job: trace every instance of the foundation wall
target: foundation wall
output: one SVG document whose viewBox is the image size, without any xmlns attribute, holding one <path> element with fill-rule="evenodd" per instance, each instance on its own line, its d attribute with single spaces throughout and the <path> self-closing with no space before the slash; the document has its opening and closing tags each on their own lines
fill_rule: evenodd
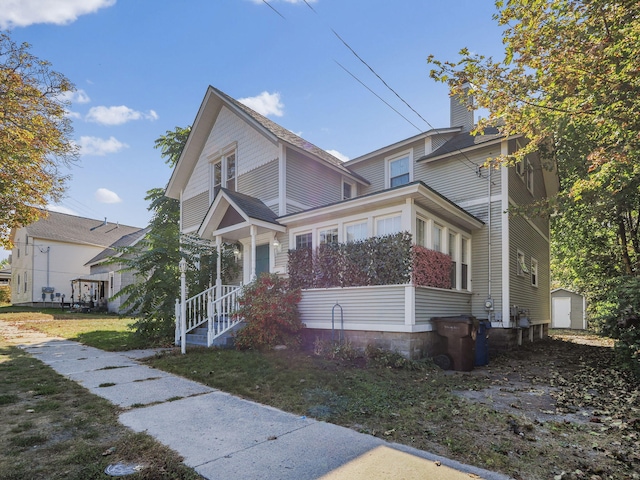
<svg viewBox="0 0 640 480">
<path fill-rule="evenodd" d="M 355 349 L 363 350 L 369 345 L 394 352 L 397 352 L 406 358 L 417 359 L 434 356 L 444 352 L 446 345 L 443 338 L 433 331 L 412 333 L 344 330 L 344 340 L 350 342 Z M 306 328 L 303 332 L 303 347 L 312 350 L 315 340 L 332 341 L 331 330 Z M 334 341 L 338 340 L 339 333 L 337 329 L 334 333 Z"/>
</svg>

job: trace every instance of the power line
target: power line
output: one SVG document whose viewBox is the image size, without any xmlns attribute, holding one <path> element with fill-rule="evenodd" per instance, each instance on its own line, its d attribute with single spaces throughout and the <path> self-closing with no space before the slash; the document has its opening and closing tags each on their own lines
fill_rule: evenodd
<svg viewBox="0 0 640 480">
<path fill-rule="evenodd" d="M 390 108 L 399 115 L 420 132 L 422 133 L 422 129 L 418 127 L 386 101 L 363 82 L 345 67 L 336 60 L 333 60 L 344 70 L 363 86 L 373 94 Z"/>
<path fill-rule="evenodd" d="M 262 0 L 264 4 L 265 4 L 285 21 L 287 20 L 282 14 L 266 0 Z"/>
</svg>

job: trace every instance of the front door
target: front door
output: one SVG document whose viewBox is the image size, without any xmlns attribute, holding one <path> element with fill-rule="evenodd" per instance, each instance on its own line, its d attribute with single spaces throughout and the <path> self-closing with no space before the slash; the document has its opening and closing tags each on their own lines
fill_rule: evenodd
<svg viewBox="0 0 640 480">
<path fill-rule="evenodd" d="M 256 277 L 259 277 L 261 273 L 269 273 L 269 266 L 270 262 L 269 255 L 269 244 L 262 245 L 256 245 Z"/>
</svg>

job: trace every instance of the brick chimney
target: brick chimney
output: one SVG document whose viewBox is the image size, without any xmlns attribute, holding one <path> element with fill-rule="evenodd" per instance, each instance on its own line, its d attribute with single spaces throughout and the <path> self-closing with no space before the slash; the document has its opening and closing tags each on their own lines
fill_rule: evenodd
<svg viewBox="0 0 640 480">
<path fill-rule="evenodd" d="M 473 106 L 473 97 L 469 97 L 465 103 L 460 103 L 460 95 L 450 95 L 450 127 L 462 127 L 462 132 L 470 132 L 473 128 L 475 124 L 474 119 L 474 111 L 471 107 Z M 465 92 L 469 90 L 471 84 L 465 83 L 462 88 Z"/>
</svg>

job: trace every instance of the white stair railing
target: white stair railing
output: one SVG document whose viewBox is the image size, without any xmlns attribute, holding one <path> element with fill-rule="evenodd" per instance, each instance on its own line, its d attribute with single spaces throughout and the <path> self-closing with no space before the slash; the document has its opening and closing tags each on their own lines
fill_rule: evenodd
<svg viewBox="0 0 640 480">
<path fill-rule="evenodd" d="M 217 297 L 218 286 L 212 287 L 186 300 L 185 316 L 186 334 L 207 323 L 207 345 L 211 346 L 213 340 L 232 328 L 241 321 L 233 318 L 233 313 L 237 307 L 237 300 L 241 287 L 236 285 L 221 285 L 220 290 L 220 296 Z M 175 335 L 175 345 L 181 344 L 181 316 L 180 301 L 176 299 L 175 316 L 176 320 Z"/>
<path fill-rule="evenodd" d="M 208 318 L 207 345 L 211 346 L 214 340 L 230 330 L 243 320 L 237 318 L 234 314 L 238 306 L 237 299 L 241 292 L 241 287 L 235 287 L 229 290 L 219 298 L 215 300 L 211 300 L 208 307 Z"/>
</svg>

